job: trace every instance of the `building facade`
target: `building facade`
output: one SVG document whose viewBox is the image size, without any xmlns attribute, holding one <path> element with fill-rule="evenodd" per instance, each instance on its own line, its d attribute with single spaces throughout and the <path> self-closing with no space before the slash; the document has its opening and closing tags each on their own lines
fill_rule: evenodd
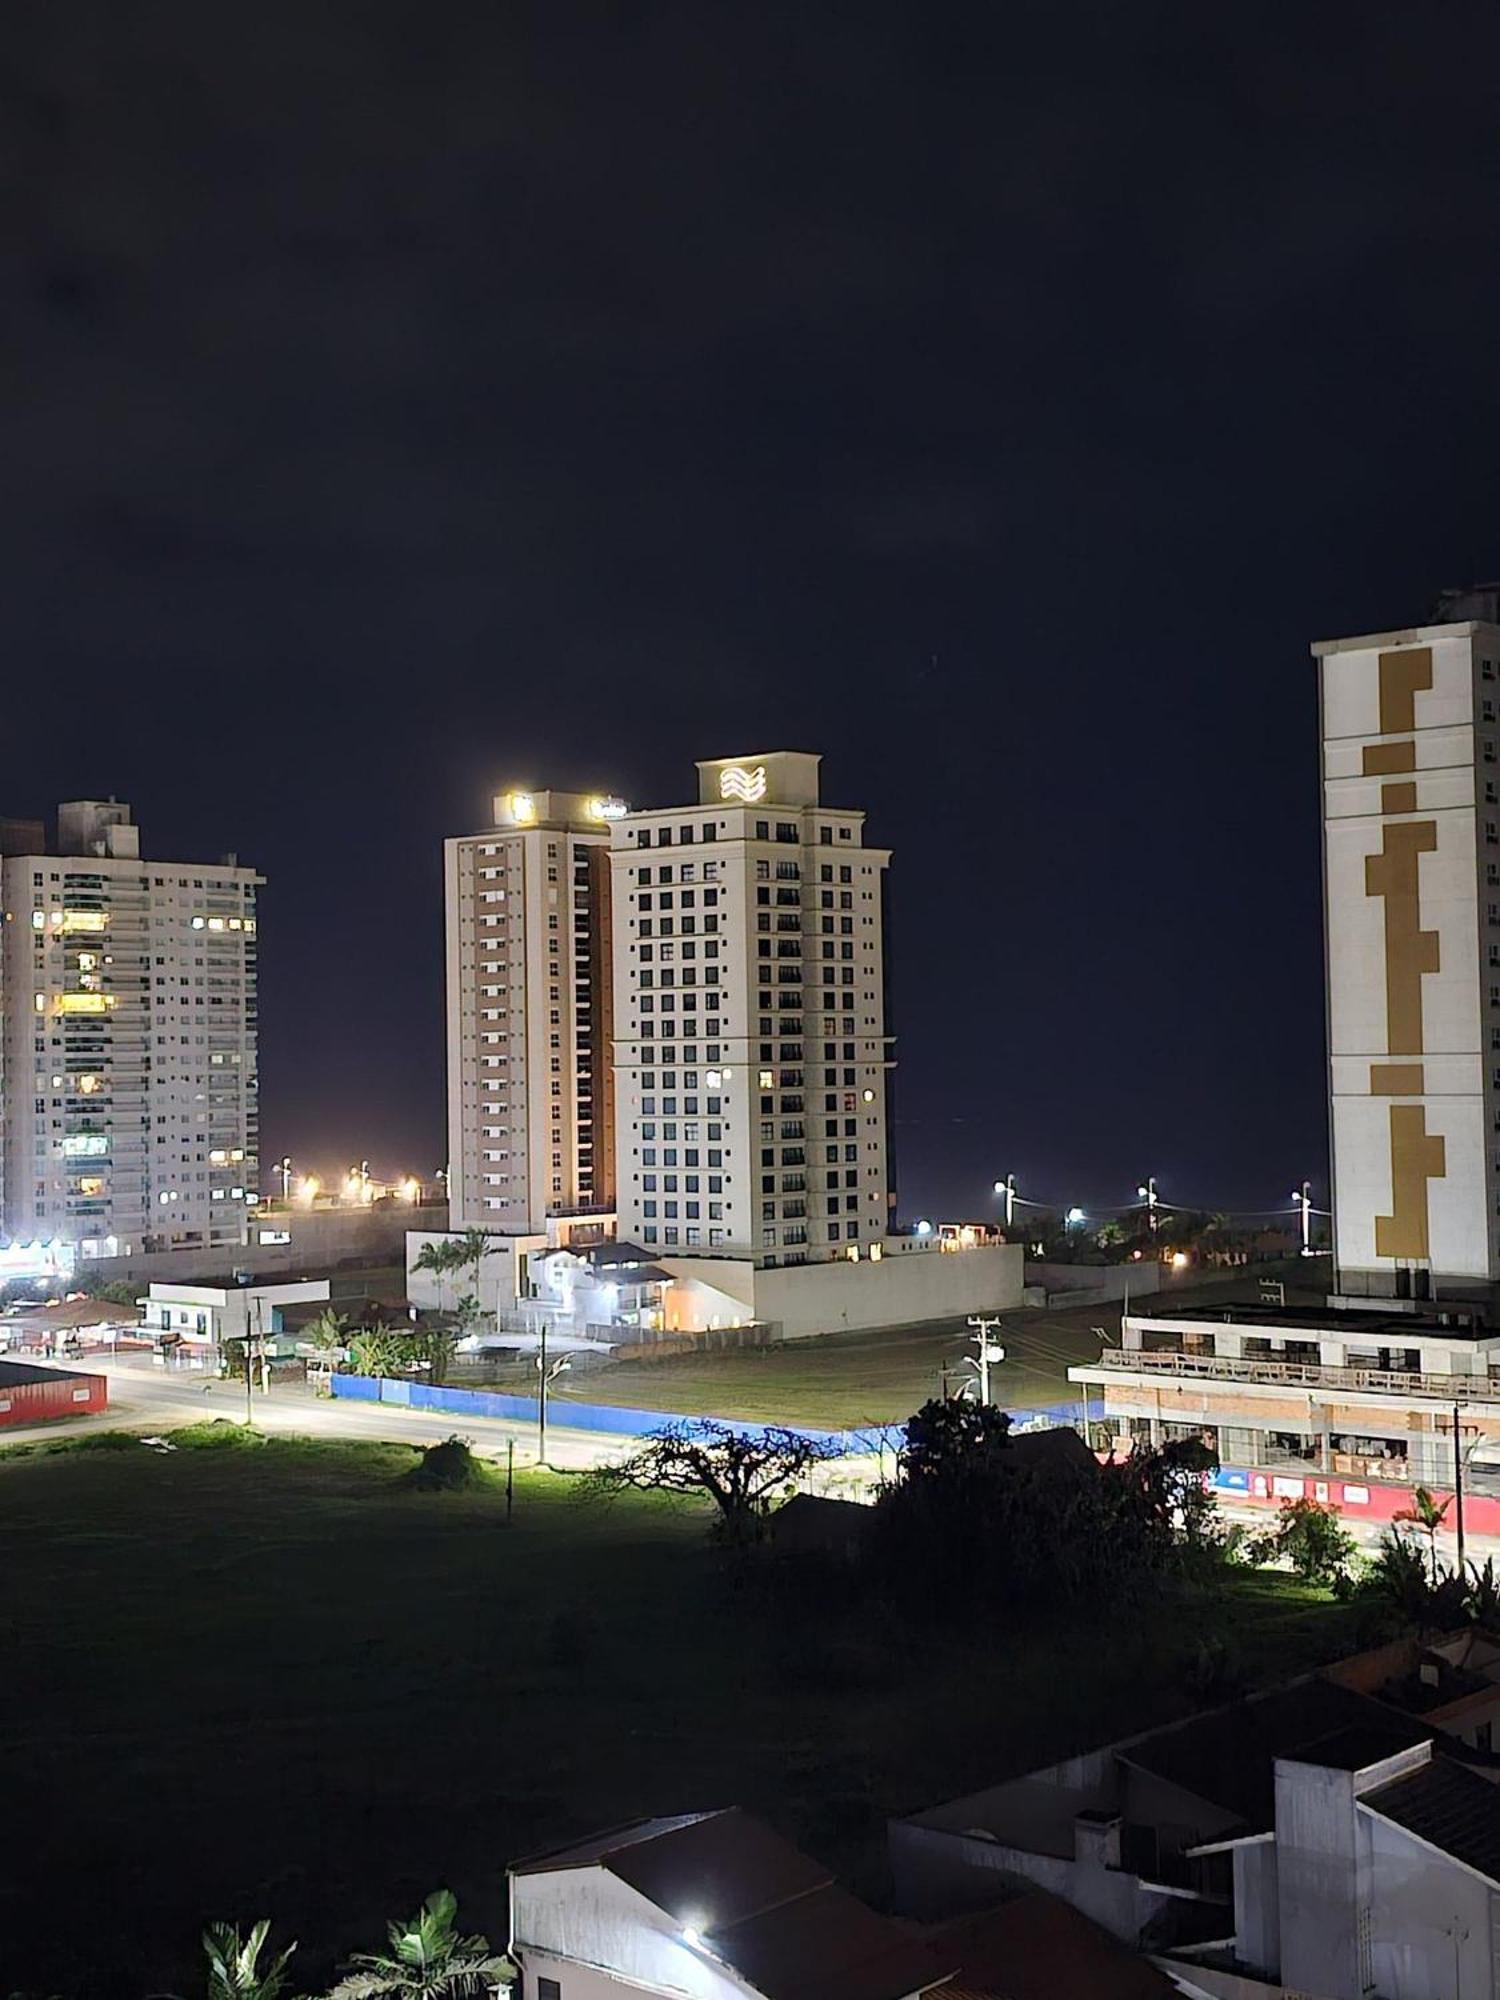
<svg viewBox="0 0 1500 2000">
<path fill-rule="evenodd" d="M 821 804 L 816 754 L 779 752 L 700 761 L 698 801 L 694 805 L 630 812 L 611 829 L 616 1189 L 620 1236 L 674 1258 L 720 1258 L 769 1267 L 878 1256 L 893 1219 L 886 1098 L 892 1055 L 887 1029 L 883 939 L 883 881 L 889 853 L 864 844 L 864 813 Z"/>
<path fill-rule="evenodd" d="M 504 1235 L 545 1234 L 548 1215 L 606 1212 L 612 1207 L 614 1145 L 611 1025 L 609 829 L 626 808 L 609 796 L 511 790 L 495 798 L 491 829 L 445 842 L 450 1227 L 483 1227 Z"/>
<path fill-rule="evenodd" d="M 216 864 L 145 860 L 128 805 L 83 800 L 59 807 L 57 840 L 49 847 L 38 824 L 7 822 L 0 829 L 4 913 L 3 979 L 3 1201 L 5 1234 L 12 1240 L 57 1239 L 84 1257 L 242 1244 L 258 1190 L 257 960 L 259 875 L 228 857 Z"/>
<path fill-rule="evenodd" d="M 890 1853 L 897 1905 L 925 1917 L 973 1907 L 1020 1881 L 1048 1890 L 1151 1957 L 1186 1993 L 1224 2000 L 1285 2000 L 1291 1995 L 1394 2000 L 1496 2000 L 1500 1985 L 1500 1801 L 1492 1761 L 1476 1761 L 1462 1742 L 1420 1718 L 1321 1678 L 1312 1677 L 1122 1740 L 891 1824 Z"/>
<path fill-rule="evenodd" d="M 1340 1293 L 1391 1297 L 1488 1296 L 1500 1272 L 1500 629 L 1491 592 L 1452 609 L 1479 609 L 1487 616 L 1316 644 L 1321 706 L 1328 1031 L 1335 1259 Z"/>
<path fill-rule="evenodd" d="M 1451 1496 L 1459 1473 L 1466 1493 L 1465 1512 L 1471 1533 L 1500 1532 L 1500 1331 L 1477 1323 L 1473 1314 L 1342 1309 L 1323 1313 L 1236 1304 L 1211 1316 L 1186 1309 L 1125 1316 L 1120 1347 L 1105 1347 L 1097 1362 L 1070 1368 L 1069 1376 L 1102 1401 L 1103 1418 L 1118 1446 L 1200 1437 L 1221 1461 L 1214 1482 L 1227 1497 L 1261 1501 L 1306 1498 L 1338 1506 L 1349 1520 L 1387 1521 L 1406 1506 L 1417 1483 Z"/>
</svg>

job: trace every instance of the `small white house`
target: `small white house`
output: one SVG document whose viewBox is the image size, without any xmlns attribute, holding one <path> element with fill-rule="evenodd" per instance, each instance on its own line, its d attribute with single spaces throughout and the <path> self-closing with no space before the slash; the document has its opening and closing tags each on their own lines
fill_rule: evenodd
<svg viewBox="0 0 1500 2000">
<path fill-rule="evenodd" d="M 143 1328 L 149 1333 L 217 1349 L 226 1342 L 250 1336 L 259 1339 L 282 1332 L 284 1307 L 308 1302 L 323 1303 L 330 1299 L 330 1283 L 326 1279 L 286 1283 L 234 1285 L 151 1283 L 148 1296 L 138 1302 L 143 1310 Z"/>
<path fill-rule="evenodd" d="M 520 2000 L 639 2000 L 642 1995 L 694 2000 L 805 2000 L 813 1993 L 843 2000 L 910 2000 L 944 1986 L 958 1968 L 959 1958 L 876 1913 L 839 1887 L 822 1868 L 763 1824 L 738 1809 L 645 1820 L 557 1852 L 517 1863 L 510 1870 L 511 1952 L 521 1971 Z"/>
</svg>

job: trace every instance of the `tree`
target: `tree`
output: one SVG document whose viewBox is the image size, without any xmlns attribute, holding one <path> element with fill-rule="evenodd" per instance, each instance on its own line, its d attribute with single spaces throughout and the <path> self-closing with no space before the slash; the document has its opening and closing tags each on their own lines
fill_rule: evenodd
<svg viewBox="0 0 1500 2000">
<path fill-rule="evenodd" d="M 774 1501 L 813 1465 L 841 1454 L 840 1443 L 773 1426 L 745 1432 L 707 1419 L 668 1423 L 646 1437 L 626 1459 L 598 1468 L 586 1477 L 595 1490 L 610 1491 L 628 1487 L 652 1491 L 707 1495 L 718 1509 L 717 1529 L 722 1541 L 741 1549 L 761 1539 Z"/>
<path fill-rule="evenodd" d="M 897 1457 L 900 1476 L 912 1480 L 941 1477 L 958 1465 L 972 1465 L 995 1451 L 1009 1449 L 1010 1416 L 994 1407 L 958 1398 L 929 1399 L 904 1425 L 904 1442 Z"/>
<path fill-rule="evenodd" d="M 1452 1499 L 1438 1502 L 1431 1490 L 1420 1484 L 1415 1487 L 1411 1507 L 1395 1512 L 1393 1522 L 1411 1525 L 1428 1537 L 1431 1576 L 1435 1587 L 1438 1579 L 1437 1536 L 1443 1525 Z"/>
<path fill-rule="evenodd" d="M 448 1281 L 455 1273 L 471 1261 L 463 1238 L 435 1238 L 424 1245 L 412 1265 L 413 1271 L 436 1277 L 444 1311 L 446 1307 Z"/>
<path fill-rule="evenodd" d="M 505 1956 L 493 1953 L 483 1935 L 461 1935 L 456 1928 L 457 1901 L 451 1890 L 439 1889 L 431 1894 L 417 1914 L 405 1922 L 392 1922 L 388 1927 L 388 1954 L 354 1954 L 344 1977 L 332 1989 L 326 2000 L 461 2000 L 461 1996 L 480 1996 L 497 1986 L 510 1986 L 515 1968 Z"/>
<path fill-rule="evenodd" d="M 260 1960 L 269 1936 L 269 1920 L 261 1919 L 242 1938 L 237 1926 L 224 1923 L 211 1924 L 203 1933 L 203 1947 L 207 1961 L 207 2000 L 278 2000 L 286 1984 L 288 1966 L 296 1947 L 294 1943 L 265 1965 Z"/>
<path fill-rule="evenodd" d="M 494 1233 L 475 1226 L 462 1232 L 452 1243 L 456 1255 L 454 1268 L 472 1270 L 471 1296 L 477 1313 L 481 1284 L 482 1265 L 486 1257 L 496 1253 L 500 1243 Z"/>
<path fill-rule="evenodd" d="M 329 1305 L 307 1324 L 304 1330 L 306 1338 L 319 1348 L 325 1350 L 346 1345 L 349 1331 L 349 1318 Z"/>
<path fill-rule="evenodd" d="M 1353 1537 L 1341 1527 L 1339 1509 L 1305 1498 L 1283 1501 L 1274 1526 L 1249 1541 L 1246 1552 L 1254 1563 L 1284 1559 L 1296 1575 L 1307 1581 L 1331 1584 L 1346 1576 L 1358 1549 Z"/>
<path fill-rule="evenodd" d="M 406 1364 L 409 1357 L 407 1345 L 409 1337 L 396 1329 L 384 1326 L 370 1326 L 352 1331 L 349 1338 L 350 1353 L 355 1372 L 369 1376 L 390 1376 L 399 1372 Z"/>
<path fill-rule="evenodd" d="M 393 1336 L 405 1357 L 405 1365 L 424 1367 L 429 1379 L 435 1385 L 444 1384 L 462 1333 L 462 1325 L 447 1326 L 428 1320 L 410 1331 Z"/>
</svg>

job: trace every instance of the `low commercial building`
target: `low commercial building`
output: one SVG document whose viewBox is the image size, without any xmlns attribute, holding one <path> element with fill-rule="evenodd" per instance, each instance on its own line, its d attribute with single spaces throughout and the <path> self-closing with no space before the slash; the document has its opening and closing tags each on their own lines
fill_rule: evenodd
<svg viewBox="0 0 1500 2000">
<path fill-rule="evenodd" d="M 1200 1436 L 1220 1457 L 1217 1485 L 1227 1496 L 1263 1500 L 1306 1497 L 1338 1505 L 1354 1517 L 1388 1519 L 1407 1504 L 1418 1482 L 1443 1495 L 1454 1492 L 1456 1447 L 1472 1532 L 1500 1533 L 1500 1331 L 1460 1308 L 1418 1315 L 1410 1311 L 1353 1309 L 1316 1312 L 1235 1304 L 1214 1315 L 1201 1309 L 1125 1316 L 1120 1347 L 1103 1349 L 1097 1362 L 1072 1367 L 1069 1377 L 1103 1399 L 1105 1423 L 1122 1444 Z"/>
<path fill-rule="evenodd" d="M 1177 1977 L 1184 1990 L 1234 2000 L 1278 2000 L 1289 1991 L 1338 2000 L 1433 2000 L 1437 1995 L 1493 2000 L 1500 1994 L 1500 1788 L 1496 1763 L 1475 1766 L 1460 1743 L 1378 1701 L 1318 1677 L 1136 1736 L 897 1822 L 891 1828 L 891 1858 L 899 1906 L 933 1918 L 1023 1884 L 1046 1888 Z"/>
<path fill-rule="evenodd" d="M 159 1341 L 182 1342 L 217 1351 L 228 1341 L 266 1338 L 283 1331 L 283 1308 L 292 1305 L 327 1302 L 331 1296 L 328 1279 L 274 1284 L 237 1284 L 229 1280 L 215 1284 L 177 1284 L 154 1282 L 143 1300 L 143 1329 Z"/>
<path fill-rule="evenodd" d="M 0 1359 L 0 1426 L 15 1426 L 57 1419 L 102 1413 L 108 1405 L 107 1379 L 103 1376 Z"/>
</svg>

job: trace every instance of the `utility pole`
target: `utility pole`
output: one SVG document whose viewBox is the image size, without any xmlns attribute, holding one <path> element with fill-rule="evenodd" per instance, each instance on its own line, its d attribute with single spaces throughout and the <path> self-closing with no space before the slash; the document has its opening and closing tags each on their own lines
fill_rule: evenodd
<svg viewBox="0 0 1500 2000">
<path fill-rule="evenodd" d="M 1296 1206 L 1300 1209 L 1302 1242 L 1300 1255 L 1307 1257 L 1312 1255 L 1311 1240 L 1311 1217 L 1312 1213 L 1311 1186 L 1310 1181 L 1304 1180 L 1299 1190 L 1294 1190 L 1291 1198 Z"/>
<path fill-rule="evenodd" d="M 1004 1213 L 1004 1222 L 1008 1231 L 1013 1226 L 1014 1208 L 1016 1198 L 1015 1185 L 1015 1174 L 1006 1175 L 1005 1180 L 996 1180 L 994 1184 L 994 1194 L 1003 1198 L 1005 1204 Z"/>
<path fill-rule="evenodd" d="M 538 1442 L 539 1464 L 545 1467 L 547 1447 L 547 1401 L 549 1380 L 547 1366 L 547 1322 L 543 1317 L 540 1327 L 540 1345 L 538 1361 L 539 1375 L 539 1423 Z"/>
<path fill-rule="evenodd" d="M 559 1375 L 571 1367 L 571 1358 L 565 1354 L 549 1365 L 547 1358 L 547 1323 L 544 1318 L 541 1323 L 538 1361 L 539 1377 L 539 1464 L 546 1465 L 548 1400 L 551 1383 Z"/>
<path fill-rule="evenodd" d="M 1457 1550 L 1457 1576 L 1462 1581 L 1465 1575 L 1465 1545 L 1463 1475 L 1463 1458 L 1460 1425 L 1460 1406 L 1456 1401 L 1453 1407 L 1455 1519 Z"/>
<path fill-rule="evenodd" d="M 968 1325 L 975 1330 L 976 1359 L 969 1364 L 977 1370 L 981 1404 L 990 1404 L 989 1368 L 992 1363 L 1002 1363 L 1005 1358 L 1005 1348 L 998 1344 L 992 1345 L 989 1338 L 991 1331 L 1002 1326 L 999 1315 L 975 1315 L 968 1318 Z"/>
<path fill-rule="evenodd" d="M 1146 1203 L 1149 1228 L 1153 1236 L 1158 1228 L 1158 1197 L 1155 1176 L 1150 1176 L 1144 1184 L 1138 1186 L 1138 1197 Z"/>
</svg>

